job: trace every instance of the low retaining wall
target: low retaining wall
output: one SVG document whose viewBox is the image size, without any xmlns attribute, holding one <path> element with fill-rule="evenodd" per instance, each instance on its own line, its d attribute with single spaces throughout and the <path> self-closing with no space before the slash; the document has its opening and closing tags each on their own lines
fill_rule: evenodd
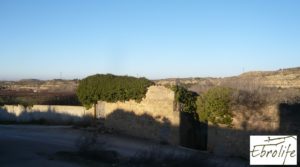
<svg viewBox="0 0 300 167">
<path fill-rule="evenodd" d="M 255 109 L 250 109 L 244 106 L 237 106 L 233 113 L 233 127 L 228 128 L 228 127 L 220 125 L 216 126 L 212 124 L 209 124 L 208 129 L 208 151 L 212 152 L 218 155 L 227 156 L 237 156 L 245 158 L 249 158 L 250 135 L 300 135 L 300 122 L 299 124 L 300 116 L 300 104 L 293 105 L 285 104 L 274 104 Z"/>
<path fill-rule="evenodd" d="M 79 106 L 73 106 L 51 105 L 35 105 L 31 107 L 26 108 L 20 105 L 4 105 L 0 110 L 0 120 L 3 121 L 8 121 L 27 122 L 39 120 L 51 121 L 57 123 L 65 123 L 73 121 L 78 121 L 85 117 L 86 116 L 92 116 L 93 112 L 93 108 L 88 110 L 87 111 L 85 107 Z"/>
</svg>

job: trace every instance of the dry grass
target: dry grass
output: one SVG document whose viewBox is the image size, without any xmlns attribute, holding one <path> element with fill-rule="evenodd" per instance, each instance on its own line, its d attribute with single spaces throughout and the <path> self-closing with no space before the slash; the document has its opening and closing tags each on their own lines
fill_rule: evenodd
<svg viewBox="0 0 300 167">
<path fill-rule="evenodd" d="M 227 87 L 232 89 L 233 90 L 232 99 L 232 104 L 235 105 L 241 105 L 245 106 L 249 108 L 258 108 L 268 104 L 279 104 L 283 103 L 290 104 L 300 103 L 300 89 L 298 88 L 282 88 L 268 87 L 264 87 L 254 82 L 249 81 L 249 82 L 238 83 L 233 82 L 223 83 L 220 84 L 221 87 Z M 207 92 L 207 91 L 216 86 L 205 86 L 195 85 L 190 88 L 190 90 L 194 91 L 199 94 L 201 94 Z"/>
</svg>

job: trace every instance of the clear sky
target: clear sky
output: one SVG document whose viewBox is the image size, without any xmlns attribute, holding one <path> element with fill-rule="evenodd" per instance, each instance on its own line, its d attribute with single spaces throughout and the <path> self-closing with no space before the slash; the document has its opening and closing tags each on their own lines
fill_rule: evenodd
<svg viewBox="0 0 300 167">
<path fill-rule="evenodd" d="M 65 0 L 0 0 L 0 79 L 11 80 L 26 78 L 48 79 L 59 78 L 67 79 L 80 78 L 97 73 L 111 73 L 121 75 L 145 76 L 151 79 L 174 77 L 203 77 L 208 76 L 219 77 L 235 75 L 251 70 L 275 70 L 283 68 L 300 66 L 300 0 L 214 0 L 198 1 L 184 0 Z"/>
</svg>

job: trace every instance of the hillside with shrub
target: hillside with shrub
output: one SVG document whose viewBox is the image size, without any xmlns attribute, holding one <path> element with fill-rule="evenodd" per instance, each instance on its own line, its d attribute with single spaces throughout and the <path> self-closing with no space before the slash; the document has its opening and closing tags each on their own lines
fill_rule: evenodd
<svg viewBox="0 0 300 167">
<path fill-rule="evenodd" d="M 275 71 L 248 72 L 237 76 L 221 78 L 179 78 L 156 80 L 153 81 L 155 84 L 169 86 L 179 85 L 186 88 L 191 91 L 200 94 L 207 92 L 210 89 L 214 87 L 224 87 L 236 89 L 235 95 L 238 102 L 248 106 L 259 106 L 265 103 L 278 103 L 282 102 L 287 103 L 292 103 L 299 102 L 300 88 L 300 68 L 292 68 L 288 69 L 282 69 Z M 63 80 L 59 79 L 43 81 L 44 80 L 28 79 L 30 80 L 10 81 L 0 81 L 0 103 L 3 104 L 31 103 L 36 104 L 50 104 L 73 105 L 81 105 L 76 95 L 76 91 L 80 80 Z M 113 96 L 123 96 L 120 93 Z M 111 97 L 111 100 L 115 97 Z"/>
<path fill-rule="evenodd" d="M 281 69 L 276 71 L 254 72 L 250 72 L 244 73 L 238 76 L 221 78 L 180 78 L 168 79 L 156 80 L 155 83 L 161 85 L 165 85 L 169 86 L 176 85 L 180 85 L 186 88 L 191 91 L 201 94 L 206 92 L 210 89 L 216 87 L 224 87 L 231 88 L 235 90 L 234 95 L 237 96 L 235 101 L 244 105 L 251 106 L 261 106 L 262 104 L 289 103 L 296 103 L 300 101 L 300 68 L 291 68 L 289 69 Z"/>
</svg>

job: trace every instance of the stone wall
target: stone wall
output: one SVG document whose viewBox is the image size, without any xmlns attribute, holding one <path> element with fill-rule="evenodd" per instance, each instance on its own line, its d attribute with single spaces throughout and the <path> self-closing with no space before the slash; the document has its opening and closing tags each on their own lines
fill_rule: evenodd
<svg viewBox="0 0 300 167">
<path fill-rule="evenodd" d="M 250 135 L 257 135 L 278 134 L 280 128 L 281 120 L 280 116 L 280 112 L 278 105 L 270 105 L 259 108 L 250 109 L 244 106 L 236 106 L 233 112 L 233 125 L 231 128 L 222 125 L 216 126 L 212 124 L 209 124 L 208 129 L 208 151 L 212 152 L 218 155 L 229 156 L 238 156 L 246 158 L 249 158 L 249 141 Z"/>
<path fill-rule="evenodd" d="M 99 116 L 105 118 L 105 125 L 110 128 L 112 128 L 122 133 L 154 140 L 163 142 L 167 142 L 173 144 L 179 144 L 179 128 L 180 118 L 179 112 L 175 110 L 174 103 L 174 92 L 171 90 L 163 86 L 152 86 L 149 87 L 145 98 L 141 102 L 131 101 L 111 103 L 103 102 L 98 102 L 97 108 Z"/>
<path fill-rule="evenodd" d="M 175 96 L 173 91 L 163 86 L 150 86 L 145 97 L 141 102 L 130 101 L 111 103 L 98 101 L 97 108 L 98 117 L 105 118 L 105 126 L 113 129 L 122 133 L 161 142 L 165 142 L 176 145 L 180 145 L 180 137 L 185 138 L 180 133 L 180 113 L 176 110 Z M 294 105 L 272 104 L 255 108 L 249 108 L 245 106 L 235 106 L 233 109 L 233 126 L 229 127 L 218 125 L 209 124 L 207 130 L 207 150 L 218 155 L 231 156 L 240 156 L 244 158 L 249 158 L 249 136 L 254 135 L 279 134 L 283 135 L 287 134 L 300 135 L 300 125 L 299 120 L 300 112 L 300 104 Z M 84 107 L 76 106 L 37 105 L 26 109 L 22 106 L 6 105 L 0 109 L 0 120 L 14 120 L 23 121 L 42 118 L 46 119 L 63 121 L 78 120 L 87 115 L 93 115 L 93 108 L 87 111 Z"/>
<path fill-rule="evenodd" d="M 61 123 L 73 121 L 78 121 L 82 119 L 83 117 L 88 116 L 92 116 L 93 112 L 93 108 L 86 110 L 86 108 L 81 106 L 73 106 L 51 105 L 35 105 L 31 107 L 26 108 L 20 105 L 4 105 L 0 110 L 0 120 L 3 121 L 12 121 L 29 122 L 35 120 L 40 120 L 42 119 L 46 121 L 50 121 L 58 123 Z"/>
</svg>

